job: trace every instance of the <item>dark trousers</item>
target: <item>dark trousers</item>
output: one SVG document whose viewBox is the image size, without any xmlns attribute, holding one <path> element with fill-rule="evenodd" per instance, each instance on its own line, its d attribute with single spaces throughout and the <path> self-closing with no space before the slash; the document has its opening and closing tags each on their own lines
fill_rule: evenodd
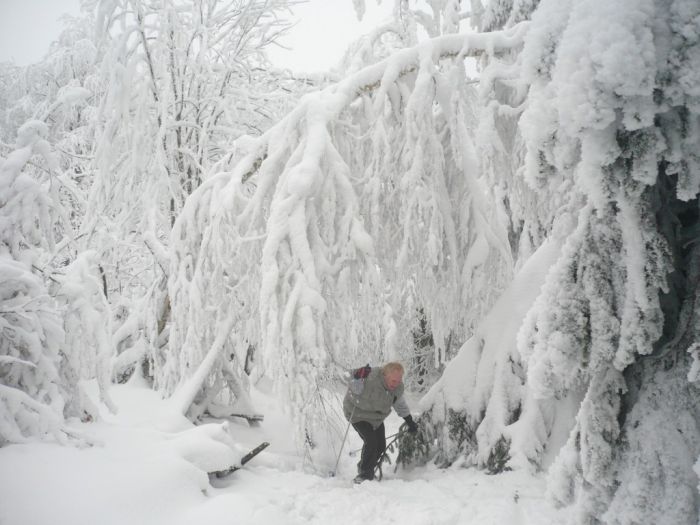
<svg viewBox="0 0 700 525">
<path fill-rule="evenodd" d="M 364 442 L 360 461 L 358 464 L 358 474 L 364 478 L 369 479 L 374 479 L 374 469 L 378 462 L 386 447 L 385 428 L 383 422 L 375 430 L 370 423 L 365 421 L 360 421 L 352 425 Z"/>
</svg>

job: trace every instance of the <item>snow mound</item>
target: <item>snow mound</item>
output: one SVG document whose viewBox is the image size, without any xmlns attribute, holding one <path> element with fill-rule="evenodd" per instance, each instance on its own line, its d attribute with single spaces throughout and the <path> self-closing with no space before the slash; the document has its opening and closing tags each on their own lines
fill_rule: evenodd
<svg viewBox="0 0 700 525">
<path fill-rule="evenodd" d="M 218 424 L 208 424 L 200 426 L 178 433 L 166 440 L 166 449 L 181 457 L 203 471 L 208 472 L 213 472 L 227 469 L 231 467 L 240 465 L 240 460 L 248 450 L 235 442 L 229 433 L 229 422 Z"/>
</svg>

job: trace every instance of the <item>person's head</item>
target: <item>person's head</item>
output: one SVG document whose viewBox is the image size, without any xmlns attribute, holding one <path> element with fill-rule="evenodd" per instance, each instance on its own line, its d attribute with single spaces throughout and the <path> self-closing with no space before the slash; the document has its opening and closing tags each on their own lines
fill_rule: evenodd
<svg viewBox="0 0 700 525">
<path fill-rule="evenodd" d="M 382 368 L 383 378 L 384 376 L 384 382 L 388 389 L 393 391 L 397 388 L 402 381 L 404 370 L 403 366 L 397 362 L 390 362 L 385 364 Z"/>
</svg>

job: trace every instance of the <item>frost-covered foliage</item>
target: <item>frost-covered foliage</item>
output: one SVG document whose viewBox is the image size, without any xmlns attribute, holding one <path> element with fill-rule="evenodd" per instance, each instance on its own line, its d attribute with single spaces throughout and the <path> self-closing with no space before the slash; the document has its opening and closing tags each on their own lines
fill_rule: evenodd
<svg viewBox="0 0 700 525">
<path fill-rule="evenodd" d="M 650 372 L 645 386 L 638 401 L 627 416 L 624 446 L 617 465 L 619 472 L 619 486 L 609 507 L 603 515 L 603 521 L 617 525 L 628 525 L 650 521 L 658 523 L 692 523 L 698 512 L 697 473 L 692 470 L 690 463 L 700 447 L 700 423 L 698 419 L 700 404 L 696 387 L 689 385 L 684 373 L 685 366 L 666 367 L 662 368 L 654 366 L 655 370 Z M 685 357 L 679 356 L 680 361 L 688 361 Z"/>
<path fill-rule="evenodd" d="M 96 250 L 105 274 L 109 298 L 117 315 L 115 341 L 119 354 L 117 376 L 124 378 L 145 361 L 145 371 L 160 386 L 179 378 L 164 378 L 175 364 L 165 366 L 171 305 L 166 283 L 170 264 L 168 242 L 171 227 L 180 213 L 185 199 L 215 170 L 214 165 L 230 152 L 233 140 L 245 133 L 258 134 L 269 126 L 286 103 L 293 82 L 267 72 L 264 50 L 287 25 L 280 17 L 290 3 L 286 0 L 197 1 L 185 3 L 170 1 L 156 3 L 137 0 L 101 2 L 95 10 L 102 52 L 100 70 L 105 92 L 94 120 L 94 181 L 90 190 L 82 233 L 84 247 Z"/>
<path fill-rule="evenodd" d="M 0 105 L 0 135 L 3 141 L 12 142 L 19 128 L 27 121 L 36 120 L 46 124 L 46 139 L 52 146 L 54 163 L 47 168 L 41 167 L 34 170 L 38 180 L 48 183 L 46 187 L 53 202 L 54 210 L 60 219 L 54 225 L 53 235 L 57 238 L 56 256 L 66 262 L 74 256 L 75 248 L 73 230 L 79 229 L 85 206 L 85 193 L 90 182 L 89 168 L 93 138 L 90 123 L 99 89 L 95 82 L 97 75 L 95 64 L 97 51 L 89 36 L 91 25 L 87 18 L 66 19 L 65 28 L 42 61 L 22 68 L 5 65 L 1 74 L 2 90 Z"/>
<path fill-rule="evenodd" d="M 431 2 L 426 6 L 419 6 L 403 0 L 394 0 L 391 18 L 350 44 L 340 65 L 340 69 L 344 74 L 353 73 L 360 69 L 384 59 L 403 48 L 415 46 L 419 41 L 421 33 L 433 38 L 445 34 L 458 33 L 460 19 L 458 11 L 460 1 L 454 0 Z M 358 19 L 362 19 L 365 9 L 365 0 L 358 0 L 354 2 Z M 431 11 L 423 11 L 424 7 L 428 7 Z"/>
<path fill-rule="evenodd" d="M 100 376 L 107 380 L 110 354 L 106 352 L 111 336 L 109 320 L 112 314 L 103 302 L 100 308 L 102 315 L 99 319 L 89 313 L 88 303 L 103 301 L 101 286 L 91 287 L 87 274 L 75 275 L 73 271 L 81 262 L 65 268 L 80 250 L 73 230 L 80 227 L 85 207 L 85 192 L 91 180 L 88 176 L 92 138 L 90 130 L 92 102 L 99 92 L 94 81 L 96 50 L 90 38 L 90 24 L 83 18 L 67 20 L 65 29 L 41 62 L 17 70 L 3 78 L 9 96 L 4 100 L 2 133 L 7 136 L 17 130 L 18 123 L 30 119 L 19 128 L 15 149 L 4 163 L 5 176 L 20 195 L 3 204 L 7 227 L 15 228 L 13 250 L 23 252 L 21 260 L 29 265 L 22 281 L 17 267 L 2 274 L 19 287 L 5 323 L 8 333 L 24 333 L 24 321 L 38 316 L 47 326 L 30 330 L 32 344 L 17 339 L 13 344 L 14 353 L 32 352 L 32 356 L 14 362 L 7 376 L 9 383 L 28 392 L 35 398 L 33 404 L 13 393 L 13 405 L 8 414 L 26 420 L 6 438 L 13 441 L 50 434 L 63 440 L 62 422 L 64 417 L 76 416 L 94 418 L 98 411 L 88 403 L 80 388 L 80 381 Z M 30 290 L 41 295 L 26 302 L 33 314 L 23 317 L 16 312 Z M 36 424 L 29 426 L 26 407 L 37 413 Z M 37 364 L 39 344 L 43 345 L 44 355 L 41 363 Z M 106 391 L 107 381 L 102 382 L 102 392 Z M 41 387 L 32 384 L 32 375 Z"/>
<path fill-rule="evenodd" d="M 98 412 L 83 393 L 82 380 L 97 378 L 103 403 L 111 407 L 108 392 L 109 379 L 125 380 L 137 365 L 148 375 L 167 358 L 159 353 L 167 342 L 170 307 L 165 281 L 169 260 L 165 240 L 186 196 L 194 190 L 218 159 L 231 153 L 230 143 L 244 132 L 261 133 L 307 81 L 267 72 L 263 49 L 288 25 L 280 16 L 292 2 L 251 0 L 232 2 L 203 1 L 190 3 L 125 1 L 85 2 L 85 17 L 67 20 L 64 31 L 41 62 L 24 68 L 2 64 L 0 122 L 6 184 L 18 195 L 2 206 L 8 245 L 19 254 L 28 271 L 20 274 L 15 261 L 7 262 L 7 333 L 31 333 L 31 344 L 18 343 L 15 353 L 27 346 L 36 355 L 40 341 L 47 357 L 38 370 L 32 359 L 8 355 L 1 365 L 13 382 L 20 374 L 34 398 L 52 396 L 52 408 L 60 422 L 64 415 L 94 420 Z M 13 403 L 2 418 L 27 418 L 24 407 L 29 401 L 5 389 L 3 399 Z M 46 428 L 24 422 L 10 431 L 9 440 L 45 433 Z M 26 295 L 38 295 L 27 303 L 40 326 L 25 331 L 22 324 L 34 318 L 15 315 Z M 36 392 L 26 378 L 34 374 L 38 383 L 50 381 L 56 391 Z M 16 147 L 8 145 L 18 127 L 21 132 Z M 44 153 L 45 160 L 30 159 L 32 153 Z M 13 232 L 18 220 L 28 229 Z M 33 214 L 27 211 L 33 199 L 37 201 Z M 10 284 L 24 290 L 13 296 Z M 42 412 L 36 402 L 30 409 Z"/>
<path fill-rule="evenodd" d="M 587 207 L 580 217 L 578 229 L 569 237 L 563 254 L 548 276 L 548 281 L 525 322 L 521 350 L 528 366 L 528 382 L 536 398 L 562 398 L 571 391 L 582 391 L 583 398 L 577 417 L 577 422 L 566 446 L 580 449 L 580 468 L 589 484 L 584 497 L 591 499 L 581 505 L 589 512 L 600 513 L 607 505 L 606 495 L 596 494 L 595 485 L 612 486 L 615 450 L 620 436 L 618 417 L 621 412 L 621 394 L 626 390 L 622 372 L 625 365 L 617 365 L 632 338 L 623 328 L 626 322 L 618 297 L 628 296 L 630 279 L 624 267 L 618 264 L 621 257 L 620 250 L 624 244 L 621 230 L 614 214 L 604 213 L 596 214 Z M 654 318 L 658 322 L 645 324 L 655 333 L 639 333 L 639 342 L 647 341 L 649 354 L 652 342 L 661 335 L 660 314 L 657 301 Z M 638 322 L 645 318 L 637 310 L 629 308 L 630 315 L 635 315 Z M 658 282 L 664 284 L 662 271 L 656 270 Z M 663 260 L 653 261 L 657 268 L 664 269 Z M 565 451 L 559 459 L 571 460 Z M 555 474 L 561 466 L 559 462 L 552 470 Z M 646 270 L 653 277 L 653 267 Z"/>
<path fill-rule="evenodd" d="M 479 18 L 484 29 L 504 28 L 531 17 L 523 51 L 483 60 L 480 92 L 484 109 L 479 115 L 478 156 L 490 182 L 497 186 L 508 221 L 516 268 L 526 268 L 546 238 L 562 240 L 563 249 L 519 330 L 515 352 L 515 337 L 507 337 L 497 352 L 482 349 L 502 333 L 486 333 L 469 341 L 424 402 L 431 409 L 430 419 L 447 433 L 440 459 L 449 463 L 463 454 L 484 465 L 502 437 L 510 441 L 510 466 L 547 465 L 559 451 L 550 472 L 550 493 L 560 505 L 575 505 L 571 521 L 618 523 L 697 523 L 698 515 L 697 477 L 691 466 L 698 456 L 697 432 L 700 394 L 695 383 L 696 328 L 698 193 L 700 122 L 697 83 L 700 60 L 700 5 L 692 1 L 565 1 L 517 2 L 491 1 Z M 454 418 L 463 418 L 471 436 L 444 430 Z M 660 426 L 665 430 L 654 439 L 647 435 Z M 473 379 L 462 384 L 451 378 L 465 375 Z M 495 387 L 491 389 L 486 370 L 492 370 Z M 564 430 L 570 437 L 559 452 Z"/>
<path fill-rule="evenodd" d="M 66 17 L 62 32 L 41 61 L 24 67 L 16 66 L 8 63 L 2 64 L 0 108 L 0 138 L 7 143 L 13 141 L 18 128 L 30 119 L 45 121 L 49 126 L 47 139 L 52 143 L 63 143 L 58 153 L 88 153 L 72 150 L 70 144 L 85 147 L 89 141 L 84 123 L 89 119 L 90 110 L 85 107 L 96 90 L 95 80 L 98 76 L 94 65 L 98 53 L 91 35 L 93 27 L 88 17 L 75 18 Z"/>
<path fill-rule="evenodd" d="M 543 275 L 533 278 L 534 269 L 522 272 L 531 259 L 547 266 L 551 263 L 552 252 L 571 229 L 569 216 L 564 211 L 576 208 L 571 196 L 554 191 L 548 194 L 528 185 L 522 178 L 523 141 L 517 125 L 526 103 L 527 87 L 521 80 L 521 47 L 514 47 L 498 53 L 483 53 L 479 60 L 481 68 L 475 113 L 463 116 L 474 128 L 474 161 L 482 181 L 493 197 L 489 203 L 491 216 L 507 230 L 507 250 L 516 274 L 511 286 L 489 313 L 490 301 L 478 300 L 482 310 L 473 313 L 463 307 L 456 314 L 473 320 L 467 334 L 471 336 L 460 350 L 458 356 L 448 365 L 442 378 L 420 403 L 440 442 L 437 460 L 440 464 L 450 464 L 461 458 L 480 466 L 493 465 L 496 454 L 501 456 L 507 442 L 510 446 L 508 468 L 527 466 L 537 461 L 548 437 L 543 419 L 552 418 L 550 413 L 543 414 L 525 386 L 524 366 L 516 345 L 516 335 L 526 310 L 537 295 L 538 287 L 514 294 L 511 289 L 522 289 L 525 283 L 542 283 Z M 471 2 L 471 25 L 490 24 L 501 4 L 492 1 L 485 11 L 479 2 Z M 498 274 L 489 263 L 477 270 L 477 279 Z M 523 434 L 524 419 L 536 427 Z M 479 249 L 477 245 L 471 247 L 469 257 L 478 257 Z M 547 237 L 553 238 L 548 248 L 539 251 Z M 498 292 L 500 287 L 486 282 L 486 289 Z M 464 293 L 475 293 L 473 288 Z"/>
<path fill-rule="evenodd" d="M 108 390 L 110 382 L 110 366 L 114 351 L 112 342 L 111 311 L 104 292 L 96 253 L 92 251 L 84 251 L 64 270 L 63 275 L 54 274 L 54 279 L 60 283 L 53 292 L 62 309 L 65 337 L 61 350 L 62 362 L 61 367 L 62 383 L 69 392 L 64 415 L 94 420 L 100 416 L 97 410 L 84 391 L 80 381 L 96 378 L 99 388 L 100 400 L 113 411 L 114 406 L 109 396 Z"/>
<path fill-rule="evenodd" d="M 700 56 L 700 5 L 689 1 L 605 2 L 542 2 L 534 13 L 523 53 L 523 80 L 529 84 L 528 102 L 519 124 L 525 145 L 523 178 L 535 188 L 563 188 L 585 199 L 575 227 L 524 325 L 519 341 L 530 389 L 538 400 L 559 399 L 574 393 L 582 398 L 570 436 L 552 469 L 551 492 L 560 504 L 575 504 L 574 522 L 587 522 L 591 519 L 632 524 L 631 508 L 643 501 L 646 521 L 692 523 L 697 522 L 697 492 L 683 489 L 693 476 L 687 456 L 698 457 L 698 443 L 690 438 L 683 447 L 647 447 L 642 417 L 658 426 L 675 426 L 679 418 L 687 418 L 679 432 L 697 428 L 698 390 L 676 379 L 687 375 L 688 360 L 684 357 L 691 340 L 686 333 L 693 324 L 697 255 L 692 246 L 697 225 L 699 101 L 694 81 Z M 668 520 L 670 507 L 682 510 L 680 521 Z M 652 471 L 670 481 L 665 488 L 652 479 Z M 660 370 L 671 367 L 687 371 L 662 374 Z M 687 404 L 678 406 L 678 395 L 686 396 Z M 677 406 L 674 412 L 663 408 L 666 403 Z M 658 470 L 649 466 L 657 454 Z"/>
<path fill-rule="evenodd" d="M 488 205 L 489 194 L 479 180 L 470 121 L 474 102 L 461 61 L 449 60 L 488 50 L 505 50 L 519 45 L 523 27 L 504 33 L 441 36 L 404 50 L 347 76 L 341 83 L 306 96 L 288 116 L 255 141 L 237 142 L 243 157 L 208 180 L 189 198 L 170 239 L 176 255 L 171 272 L 171 300 L 184 312 L 173 317 L 171 348 L 181 350 L 175 365 L 183 377 L 188 369 L 211 365 L 206 353 L 214 350 L 226 320 L 236 317 L 238 349 L 252 342 L 261 351 L 260 373 L 271 377 L 299 423 L 297 441 L 321 456 L 329 423 L 328 381 L 359 359 L 380 360 L 396 356 L 412 344 L 410 329 L 418 306 L 424 308 L 436 339 L 442 342 L 454 331 L 463 340 L 470 324 L 484 311 L 510 270 L 510 251 L 505 230 Z M 241 358 L 227 352 L 217 358 L 223 363 Z"/>
<path fill-rule="evenodd" d="M 45 138 L 48 132 L 46 125 L 38 121 L 30 121 L 19 129 L 14 151 L 0 162 L 0 445 L 10 442 L 19 442 L 34 438 L 64 440 L 63 423 L 64 394 L 59 377 L 59 350 L 64 335 L 59 308 L 50 295 L 41 269 L 46 263 L 48 254 L 53 245 L 51 203 L 46 191 L 29 175 L 23 171 L 33 155 L 43 155 L 50 165 L 54 163 Z"/>
<path fill-rule="evenodd" d="M 437 438 L 436 463 L 444 467 L 458 461 L 462 464 L 473 464 L 495 471 L 494 458 L 498 453 L 503 454 L 504 443 L 509 443 L 506 460 L 500 462 L 500 468 L 528 468 L 531 463 L 537 463 L 547 443 L 552 414 L 552 410 L 537 404 L 525 383 L 525 371 L 516 345 L 517 333 L 529 308 L 539 293 L 547 271 L 560 254 L 559 240 L 554 239 L 542 246 L 532 255 L 515 276 L 512 282 L 461 348 L 455 358 L 449 362 L 442 376 L 420 402 L 421 419 L 427 420 Z"/>
</svg>

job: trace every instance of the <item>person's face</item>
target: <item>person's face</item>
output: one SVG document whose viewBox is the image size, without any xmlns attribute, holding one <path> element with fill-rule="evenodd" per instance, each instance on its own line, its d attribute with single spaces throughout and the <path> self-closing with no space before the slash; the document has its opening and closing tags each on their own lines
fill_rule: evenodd
<svg viewBox="0 0 700 525">
<path fill-rule="evenodd" d="M 385 383 L 388 389 L 392 391 L 396 389 L 399 385 L 401 383 L 403 374 L 399 371 L 395 370 L 384 375 Z"/>
</svg>

